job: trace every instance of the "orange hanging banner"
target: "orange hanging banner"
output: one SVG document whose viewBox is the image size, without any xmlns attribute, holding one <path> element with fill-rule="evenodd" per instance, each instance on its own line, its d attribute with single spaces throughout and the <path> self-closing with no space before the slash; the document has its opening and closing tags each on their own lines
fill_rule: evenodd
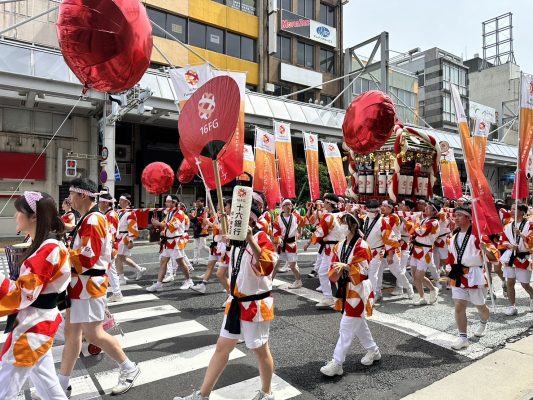
<svg viewBox="0 0 533 400">
<path fill-rule="evenodd" d="M 244 170 L 243 174 L 238 178 L 242 181 L 253 181 L 255 169 L 255 159 L 253 151 L 253 146 L 245 144 L 243 152 L 243 164 Z"/>
<path fill-rule="evenodd" d="M 452 148 L 444 152 L 441 153 L 440 167 L 443 196 L 451 200 L 457 200 L 463 196 L 462 186 L 458 169 Z"/>
<path fill-rule="evenodd" d="M 304 132 L 304 146 L 309 183 L 311 199 L 313 201 L 320 199 L 319 169 L 318 152 L 318 136 L 314 134 Z"/>
<path fill-rule="evenodd" d="M 281 196 L 284 198 L 296 198 L 295 187 L 294 166 L 294 162 L 292 150 L 290 124 L 283 122 L 273 121 L 276 147 L 276 154 L 278 162 L 280 181 L 280 186 Z"/>
<path fill-rule="evenodd" d="M 490 128 L 490 122 L 480 119 L 475 119 L 475 126 L 473 136 L 473 140 L 474 150 L 481 170 L 484 170 L 485 159 L 487 144 L 488 135 Z"/>
<path fill-rule="evenodd" d="M 277 176 L 277 171 L 275 159 L 275 140 L 274 135 L 256 127 L 255 154 L 255 171 L 253 185 L 254 190 L 264 193 L 269 209 L 274 209 L 277 203 L 281 201 L 280 192 Z"/>
<path fill-rule="evenodd" d="M 513 194 L 513 198 L 524 199 L 528 198 L 528 182 L 526 173 L 533 139 L 533 75 L 526 74 L 522 74 L 521 79 L 520 102 L 520 112 L 519 116 L 520 124 L 519 153 L 519 157 L 517 163 L 517 174 L 515 180 Z"/>
<path fill-rule="evenodd" d="M 347 185 L 347 181 L 345 176 L 344 169 L 342 161 L 342 157 L 337 144 L 336 143 L 322 142 L 322 146 L 327 166 L 333 189 L 335 194 L 339 196 L 345 196 Z"/>
</svg>

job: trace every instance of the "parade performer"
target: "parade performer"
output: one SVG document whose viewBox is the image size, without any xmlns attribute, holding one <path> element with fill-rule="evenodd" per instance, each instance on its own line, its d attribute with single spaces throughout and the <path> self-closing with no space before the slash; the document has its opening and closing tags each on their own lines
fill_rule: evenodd
<svg viewBox="0 0 533 400">
<path fill-rule="evenodd" d="M 385 257 L 389 266 L 394 265 L 391 269 L 395 269 L 396 264 L 394 262 L 395 249 L 400 247 L 399 239 L 395 234 L 385 218 L 381 214 L 378 201 L 374 199 L 366 201 L 366 215 L 363 222 L 362 232 L 364 238 L 371 250 L 372 254 L 372 258 L 369 264 L 369 279 L 375 294 L 376 301 L 381 298 L 381 289 L 378 284 L 379 279 L 380 266 Z M 396 271 L 399 277 L 399 259 Z M 402 280 L 402 285 L 406 284 Z"/>
<path fill-rule="evenodd" d="M 211 217 L 209 223 L 211 227 L 213 235 L 213 240 L 210 246 L 210 255 L 208 261 L 207 268 L 202 278 L 202 282 L 191 287 L 192 290 L 204 294 L 206 291 L 206 286 L 213 272 L 215 266 L 218 265 L 218 268 L 222 268 L 227 270 L 226 247 L 225 239 L 221 233 L 221 221 L 222 216 L 220 212 L 216 217 Z M 231 199 L 224 199 L 224 210 L 226 215 L 230 215 L 231 211 Z M 225 278 L 220 281 L 224 289 L 228 292 L 229 286 L 224 285 L 228 283 L 227 278 Z"/>
<path fill-rule="evenodd" d="M 69 395 L 72 389 L 69 383 L 71 374 L 81 351 L 82 341 L 82 333 L 87 341 L 99 347 L 119 365 L 120 371 L 117 385 L 113 387 L 111 393 L 115 395 L 127 392 L 133 385 L 140 372 L 139 367 L 126 356 L 117 339 L 103 329 L 103 321 L 105 316 L 106 296 L 108 284 L 107 271 L 111 262 L 112 247 L 110 234 L 105 216 L 99 212 L 95 202 L 97 186 L 91 179 L 83 178 L 71 181 L 70 194 L 70 199 L 74 208 L 83 216 L 73 232 L 72 245 L 70 250 L 71 270 L 72 277 L 68 290 L 68 295 L 71 304 L 65 314 L 65 343 L 63 351 L 59 377 L 59 381 L 63 389 Z"/>
<path fill-rule="evenodd" d="M 296 261 L 298 261 L 297 246 L 298 229 L 304 225 L 305 221 L 298 212 L 293 211 L 293 206 L 291 200 L 285 199 L 282 203 L 282 212 L 274 219 L 273 229 L 274 241 L 277 246 L 279 256 L 277 265 L 272 277 L 275 278 L 276 270 L 283 263 L 288 262 L 289 266 L 295 277 L 295 281 L 287 287 L 290 289 L 302 288 L 302 283 L 300 271 Z"/>
<path fill-rule="evenodd" d="M 470 208 L 464 207 L 459 207 L 454 210 L 456 230 L 452 236 L 448 248 L 448 254 L 447 264 L 451 266 L 449 276 L 455 308 L 455 318 L 458 330 L 458 337 L 451 347 L 456 350 L 468 347 L 469 343 L 467 336 L 467 321 L 466 310 L 469 301 L 476 306 L 480 317 L 480 324 L 473 335 L 480 337 L 484 336 L 487 330 L 489 315 L 489 310 L 485 303 L 487 291 L 484 263 L 481 251 L 485 252 L 489 262 L 498 260 L 499 252 L 487 236 L 480 239 L 477 232 L 472 231 L 472 212 Z"/>
<path fill-rule="evenodd" d="M 331 264 L 333 246 L 341 240 L 345 238 L 346 232 L 341 231 L 339 222 L 341 215 L 338 209 L 338 196 L 334 194 L 326 194 L 324 197 L 324 205 L 325 211 L 322 216 L 316 230 L 313 234 L 310 240 L 304 247 L 305 252 L 311 243 L 316 244 L 320 242 L 322 248 L 319 253 L 323 252 L 318 270 L 318 274 L 323 295 L 322 300 L 315 306 L 319 308 L 326 308 L 332 306 L 335 302 L 333 298 L 332 290 L 328 274 L 329 268 Z"/>
<path fill-rule="evenodd" d="M 168 195 L 165 200 L 165 207 L 169 210 L 163 221 L 161 222 L 154 218 L 151 221 L 153 226 L 158 227 L 161 231 L 161 235 L 162 247 L 160 257 L 160 267 L 158 275 L 158 280 L 150 286 L 145 289 L 150 292 L 163 291 L 163 283 L 167 270 L 167 266 L 170 259 L 174 260 L 182 271 L 185 277 L 184 283 L 180 286 L 180 290 L 186 290 L 192 287 L 194 283 L 190 277 L 190 272 L 184 262 L 184 250 L 179 248 L 179 241 L 185 233 L 185 220 L 186 216 L 184 212 L 178 208 L 179 198 L 174 195 Z"/>
<path fill-rule="evenodd" d="M 450 218 L 448 213 L 441 209 L 437 215 L 439 222 L 439 232 L 434 244 L 433 261 L 439 275 L 445 272 L 445 267 L 447 262 L 448 254 L 448 246 L 449 238 L 451 233 L 451 229 L 450 229 L 453 224 L 453 222 Z"/>
<path fill-rule="evenodd" d="M 398 245 L 386 252 L 386 257 L 381 263 L 378 280 L 378 285 L 381 291 L 383 275 L 385 264 L 387 264 L 391 273 L 396 277 L 396 287 L 400 289 L 400 290 L 391 293 L 394 295 L 399 295 L 403 294 L 404 287 L 406 289 L 408 298 L 412 300 L 414 293 L 413 288 L 406 276 L 406 269 L 404 264 L 402 267 L 401 260 L 402 253 L 401 242 L 401 219 L 394 211 L 395 204 L 391 200 L 386 200 L 382 202 L 381 211 L 384 219 L 392 230 L 393 234 L 389 238 L 389 240 L 393 240 L 398 242 Z"/>
<path fill-rule="evenodd" d="M 116 200 L 112 196 L 107 193 L 100 195 L 98 205 L 99 211 L 104 214 L 107 220 L 112 243 L 112 260 L 108 272 L 109 282 L 112 291 L 112 295 L 107 300 L 108 303 L 120 302 L 123 301 L 123 297 L 120 286 L 120 280 L 116 268 L 115 262 L 118 251 L 118 244 L 117 237 L 119 221 L 118 213 L 112 208 Z"/>
<path fill-rule="evenodd" d="M 196 208 L 191 212 L 189 216 L 191 224 L 193 229 L 194 247 L 194 255 L 193 264 L 198 266 L 201 254 L 201 251 L 205 251 L 210 252 L 206 244 L 206 237 L 208 236 L 207 221 L 209 217 L 207 208 L 204 207 L 204 198 L 197 198 L 195 205 Z"/>
<path fill-rule="evenodd" d="M 317 200 L 315 203 L 311 202 L 307 204 L 307 212 L 306 216 L 308 224 L 314 226 L 316 230 L 322 216 L 323 204 L 322 200 Z M 318 275 L 318 268 L 321 262 L 322 252 L 319 251 L 317 254 L 313 269 L 308 275 L 309 278 L 316 278 Z M 317 290 L 321 291 L 321 287 L 320 284 Z"/>
<path fill-rule="evenodd" d="M 127 281 L 124 275 L 124 264 L 136 269 L 136 275 L 135 280 L 140 280 L 146 270 L 146 268 L 138 266 L 131 258 L 131 250 L 134 244 L 134 239 L 138 237 L 137 219 L 136 214 L 128 209 L 131 208 L 132 202 L 131 194 L 124 194 L 119 197 L 119 205 L 121 209 L 118 213 L 119 215 L 119 230 L 117 235 L 118 247 L 118 253 L 116 259 L 116 266 L 121 285 L 126 285 Z"/>
<path fill-rule="evenodd" d="M 405 272 L 406 276 L 411 284 L 413 281 L 412 274 L 406 269 L 409 265 L 411 241 L 411 236 L 407 229 L 418 222 L 417 215 L 415 211 L 416 203 L 409 199 L 404 199 L 399 205 L 399 211 L 402 212 L 400 228 L 400 247 L 401 251 L 400 262 L 400 266 Z M 404 288 L 400 288 L 397 286 L 392 294 L 394 295 L 398 295 L 402 294 Z"/>
<path fill-rule="evenodd" d="M 190 395 L 186 397 L 175 397 L 174 400 L 203 400 L 208 399 L 210 394 L 227 364 L 229 355 L 235 347 L 239 339 L 244 339 L 247 348 L 254 351 L 258 361 L 262 387 L 252 400 L 273 400 L 274 396 L 271 392 L 271 383 L 274 365 L 268 342 L 270 324 L 274 317 L 273 299 L 271 295 L 272 285 L 272 274 L 277 258 L 272 242 L 266 233 L 258 226 L 257 222 L 261 212 L 256 206 L 252 205 L 246 242 L 242 247 L 232 246 L 230 250 L 229 271 L 231 278 L 231 302 L 227 305 L 215 352 L 209 364 L 200 390 L 196 390 Z"/>
<path fill-rule="evenodd" d="M 61 217 L 65 227 L 65 232 L 69 232 L 73 230 L 76 224 L 76 217 L 73 211 L 72 210 L 72 206 L 68 197 L 63 200 L 62 204 L 62 208 L 64 212 L 64 213 Z"/>
<path fill-rule="evenodd" d="M 425 207 L 424 213 L 426 217 L 419 223 L 412 225 L 406 225 L 408 231 L 413 237 L 412 244 L 411 257 L 410 261 L 414 283 L 420 298 L 414 300 L 414 305 L 423 305 L 427 304 L 424 293 L 424 286 L 430 290 L 429 303 L 432 304 L 437 301 L 439 291 L 425 275 L 427 270 L 433 263 L 433 245 L 438 235 L 439 229 L 439 224 L 437 215 L 440 210 L 439 204 L 428 202 Z"/>
<path fill-rule="evenodd" d="M 330 377 L 343 374 L 343 364 L 354 337 L 358 338 L 361 345 L 367 352 L 361 360 L 362 364 L 368 366 L 381 359 L 380 351 L 373 338 L 365 318 L 365 312 L 368 316 L 372 316 L 373 292 L 371 284 L 368 278 L 369 262 L 372 256 L 370 247 L 360 235 L 359 225 L 355 217 L 351 214 L 346 213 L 342 218 L 343 229 L 348 231 L 346 238 L 334 246 L 332 262 L 329 272 L 330 279 L 338 285 L 336 297 L 335 309 L 343 313 L 340 324 L 339 337 L 334 351 L 332 360 L 320 369 L 321 373 Z"/>
<path fill-rule="evenodd" d="M 505 309 L 504 313 L 509 316 L 519 314 L 515 304 L 515 283 L 518 281 L 530 297 L 529 305 L 533 312 L 533 289 L 530 284 L 532 272 L 531 259 L 531 251 L 533 251 L 533 221 L 528 220 L 525 216 L 529 208 L 524 204 L 513 204 L 511 210 L 512 214 L 517 216 L 516 220 L 506 225 L 503 232 L 502 243 L 507 249 L 502 256 L 502 263 L 504 266 L 504 276 L 507 281 L 507 293 L 510 306 Z"/>
<path fill-rule="evenodd" d="M 16 216 L 16 229 L 29 235 L 33 241 L 22 258 L 18 276 L 7 277 L 0 271 L 0 316 L 8 316 L 6 330 L 9 334 L 3 346 L 0 358 L 0 399 L 15 399 L 28 378 L 33 382 L 39 396 L 43 399 L 64 400 L 66 396 L 60 385 L 56 374 L 51 350 L 55 335 L 62 320 L 57 307 L 59 294 L 65 291 L 70 280 L 70 268 L 68 251 L 62 241 L 64 225 L 58 213 L 56 203 L 50 195 L 42 192 L 27 191 L 15 201 Z"/>
</svg>

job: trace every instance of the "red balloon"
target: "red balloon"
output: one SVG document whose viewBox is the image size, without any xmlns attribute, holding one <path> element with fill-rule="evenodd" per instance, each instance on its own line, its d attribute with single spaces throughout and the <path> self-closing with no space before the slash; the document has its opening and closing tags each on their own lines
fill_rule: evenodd
<svg viewBox="0 0 533 400">
<path fill-rule="evenodd" d="M 173 170 L 168 164 L 161 162 L 153 162 L 146 166 L 142 172 L 141 181 L 144 187 L 149 193 L 160 194 L 170 191 L 173 185 L 175 177 Z"/>
<path fill-rule="evenodd" d="M 394 105 L 390 97 L 378 90 L 366 92 L 357 97 L 350 105 L 347 110 L 342 127 L 344 140 L 348 147 L 357 154 L 366 155 L 382 147 L 385 143 L 392 133 L 396 118 Z"/>
<path fill-rule="evenodd" d="M 138 0 L 63 0 L 60 5 L 57 23 L 57 31 L 59 44 L 66 63 L 84 86 L 95 90 L 107 92 L 121 92 L 129 89 L 139 82 L 149 65 L 153 42 L 152 37 L 151 26 L 145 8 Z"/>
<path fill-rule="evenodd" d="M 178 176 L 178 181 L 183 184 L 191 182 L 196 174 L 194 170 L 190 165 L 188 161 L 184 158 L 180 166 L 176 175 Z"/>
</svg>

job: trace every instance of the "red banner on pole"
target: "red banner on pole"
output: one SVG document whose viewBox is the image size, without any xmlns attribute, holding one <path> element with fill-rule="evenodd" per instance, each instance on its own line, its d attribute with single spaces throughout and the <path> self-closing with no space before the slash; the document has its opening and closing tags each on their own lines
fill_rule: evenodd
<svg viewBox="0 0 533 400">
<path fill-rule="evenodd" d="M 304 132 L 304 146 L 309 183 L 311 199 L 313 201 L 320 199 L 319 169 L 318 154 L 318 136 L 314 134 Z"/>
<path fill-rule="evenodd" d="M 290 124 L 282 122 L 274 121 L 274 131 L 276 146 L 276 154 L 279 165 L 280 186 L 281 196 L 284 198 L 296 198 L 295 188 L 294 163 L 291 140 Z"/>
<path fill-rule="evenodd" d="M 339 196 L 345 196 L 347 186 L 347 182 L 342 161 L 342 157 L 337 144 L 336 143 L 322 142 L 323 149 L 326 162 L 334 193 Z"/>
<path fill-rule="evenodd" d="M 451 200 L 457 200 L 463 196 L 462 185 L 456 161 L 454 155 L 452 148 L 448 151 L 441 153 L 440 167 L 442 188 L 444 197 L 445 197 Z"/>
<path fill-rule="evenodd" d="M 529 194 L 528 187 L 527 170 L 527 166 L 533 140 L 533 75 L 522 74 L 521 78 L 520 103 L 520 123 L 519 156 L 517 163 L 517 173 L 514 184 L 513 195 L 513 199 L 527 199 Z"/>
<path fill-rule="evenodd" d="M 274 209 L 276 204 L 280 202 L 281 198 L 280 190 L 277 177 L 277 171 L 275 159 L 275 140 L 274 135 L 264 130 L 256 128 L 255 153 L 255 172 L 253 186 L 254 190 L 264 193 L 269 209 Z"/>
</svg>

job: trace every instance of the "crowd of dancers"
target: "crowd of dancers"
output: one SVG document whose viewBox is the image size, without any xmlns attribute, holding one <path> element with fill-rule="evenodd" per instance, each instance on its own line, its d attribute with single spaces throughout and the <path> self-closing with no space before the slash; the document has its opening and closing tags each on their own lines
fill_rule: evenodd
<svg viewBox="0 0 533 400">
<path fill-rule="evenodd" d="M 256 355 L 262 384 L 253 400 L 274 400 L 271 386 L 274 364 L 269 347 L 269 329 L 274 316 L 273 278 L 287 264 L 295 279 L 286 288 L 299 291 L 303 285 L 298 262 L 298 240 L 304 240 L 303 229 L 313 232 L 303 248 L 318 244 L 318 253 L 310 278 L 317 278 L 322 297 L 315 307 L 341 311 L 339 337 L 331 359 L 320 371 L 330 377 L 343 374 L 343 364 L 351 344 L 356 336 L 366 353 L 361 359 L 362 365 L 371 365 L 382 357 L 367 323 L 375 302 L 381 301 L 384 270 L 388 268 L 397 281 L 393 296 L 407 296 L 417 306 L 431 305 L 437 301 L 440 289 L 451 289 L 458 335 L 451 347 L 457 350 L 468 348 L 466 307 L 471 302 L 480 313 L 474 335 L 481 337 L 488 333 L 489 311 L 486 302 L 492 272 L 499 276 L 510 305 L 503 311 L 507 316 L 517 315 L 514 289 L 517 279 L 530 297 L 530 306 L 533 311 L 533 289 L 530 285 L 531 276 L 530 253 L 533 249 L 533 224 L 526 205 L 516 204 L 509 210 L 497 202 L 504 229 L 499 236 L 481 237 L 473 227 L 474 216 L 467 199 L 463 198 L 454 205 L 421 199 L 416 202 L 408 199 L 396 203 L 372 199 L 360 204 L 329 194 L 314 203 L 308 203 L 305 216 L 294 210 L 291 200 L 285 199 L 278 214 L 267 209 L 265 196 L 254 192 L 246 242 L 230 243 L 222 228 L 231 212 L 231 200 L 225 200 L 216 210 L 207 208 L 201 198 L 190 213 L 175 195 L 166 196 L 163 216 L 151 218 L 152 227 L 160 232 L 160 263 L 156 282 L 145 289 L 156 293 L 183 275 L 179 289 L 205 294 L 213 272 L 228 296 L 217 345 L 200 388 L 187 397 L 176 397 L 175 400 L 198 400 L 207 399 L 225 368 L 231 352 L 240 340 Z M 17 229 L 28 234 L 31 239 L 17 277 L 0 275 L 0 315 L 8 315 L 8 338 L 2 350 L 0 381 L 11 383 L 0 386 L 0 399 L 16 398 L 26 380 L 30 377 L 41 399 L 66 399 L 71 393 L 70 377 L 81 349 L 82 337 L 104 350 L 119 366 L 118 381 L 111 394 L 122 394 L 130 389 L 141 372 L 139 367 L 127 357 L 117 340 L 103 329 L 106 303 L 123 301 L 121 286 L 127 284 L 124 266 L 134 268 L 134 279 L 141 279 L 146 270 L 133 261 L 131 251 L 138 236 L 137 222 L 130 195 L 120 195 L 117 210 L 111 194 L 97 192 L 97 184 L 85 178 L 72 182 L 69 196 L 63 203 L 64 214 L 60 219 L 54 199 L 42 192 L 26 192 L 15 202 Z M 65 344 L 59 371 L 55 372 L 51 351 L 55 335 L 62 322 L 65 329 Z M 206 252 L 206 270 L 196 283 L 192 279 L 193 265 L 200 263 L 202 250 Z M 190 261 L 185 251 L 190 241 L 189 232 L 192 226 L 195 257 Z M 71 207 L 82 216 L 77 222 Z M 112 295 L 106 299 L 108 284 Z"/>
</svg>

